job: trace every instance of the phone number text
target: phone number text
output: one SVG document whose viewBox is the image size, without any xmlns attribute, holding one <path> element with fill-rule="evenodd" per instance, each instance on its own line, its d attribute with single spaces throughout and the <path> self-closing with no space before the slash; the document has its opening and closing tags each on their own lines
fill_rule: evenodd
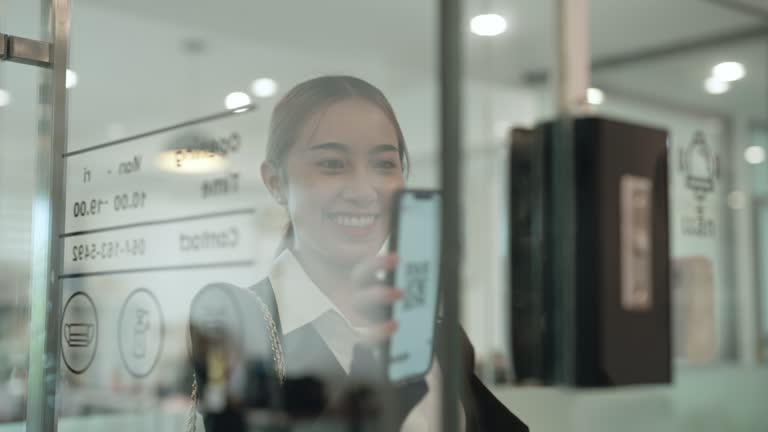
<svg viewBox="0 0 768 432">
<path fill-rule="evenodd" d="M 95 243 L 86 243 L 72 246 L 72 253 L 71 258 L 72 262 L 101 260 L 135 256 L 143 256 L 146 251 L 146 241 L 142 238 L 137 239 L 130 239 L 122 241 L 107 241 Z"/>
</svg>

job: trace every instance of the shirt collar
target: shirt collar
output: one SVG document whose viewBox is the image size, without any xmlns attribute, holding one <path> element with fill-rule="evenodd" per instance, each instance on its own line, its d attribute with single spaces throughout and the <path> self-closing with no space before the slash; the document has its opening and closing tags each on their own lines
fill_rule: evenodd
<svg viewBox="0 0 768 432">
<path fill-rule="evenodd" d="M 334 311 L 341 314 L 332 302 L 317 286 L 306 273 L 296 257 L 289 249 L 285 249 L 276 259 L 271 266 L 269 277 L 275 296 L 280 317 L 283 334 L 286 334 L 315 320 L 329 311 Z"/>
<path fill-rule="evenodd" d="M 336 312 L 346 323 L 349 327 L 356 330 L 330 299 L 321 291 L 304 270 L 301 264 L 289 248 L 285 248 L 273 262 L 269 272 L 269 277 L 275 296 L 284 335 L 296 329 L 314 321 L 330 311 Z M 389 237 L 387 237 L 379 250 L 378 255 L 388 254 Z"/>
</svg>

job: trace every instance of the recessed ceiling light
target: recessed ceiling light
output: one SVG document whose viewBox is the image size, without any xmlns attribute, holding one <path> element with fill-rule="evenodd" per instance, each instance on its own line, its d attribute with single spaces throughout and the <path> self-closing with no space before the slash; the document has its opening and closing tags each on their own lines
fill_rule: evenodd
<svg viewBox="0 0 768 432">
<path fill-rule="evenodd" d="M 77 73 L 72 70 L 68 69 L 67 68 L 66 75 L 66 83 L 65 85 L 67 89 L 70 89 L 75 87 L 78 83 L 78 77 Z"/>
<path fill-rule="evenodd" d="M 605 96 L 603 91 L 597 88 L 587 88 L 587 102 L 592 105 L 599 105 L 603 103 L 605 99 Z"/>
<path fill-rule="evenodd" d="M 721 80 L 713 76 L 705 80 L 704 84 L 705 90 L 709 93 L 714 95 L 718 95 L 726 93 L 730 88 L 730 83 L 726 81 Z"/>
<path fill-rule="evenodd" d="M 263 98 L 267 98 L 273 96 L 277 91 L 278 87 L 276 81 L 272 79 L 268 78 L 261 78 L 253 81 L 251 85 L 251 90 L 253 94 L 257 97 Z"/>
<path fill-rule="evenodd" d="M 219 154 L 202 151 L 195 149 L 188 150 L 169 150 L 161 152 L 157 157 L 156 162 L 163 170 L 181 174 L 197 174 L 223 171 L 228 165 L 227 159 Z"/>
<path fill-rule="evenodd" d="M 496 36 L 506 31 L 507 27 L 507 22 L 505 18 L 497 14 L 484 14 L 482 15 L 477 15 L 471 19 L 470 24 L 471 31 L 475 34 L 481 36 Z"/>
<path fill-rule="evenodd" d="M 754 164 L 759 164 L 764 162 L 766 157 L 766 152 L 764 148 L 760 146 L 751 146 L 746 148 L 744 152 L 744 157 L 747 163 Z"/>
<path fill-rule="evenodd" d="M 7 90 L 1 89 L 0 90 L 0 107 L 4 107 L 10 104 L 11 100 L 11 94 Z"/>
<path fill-rule="evenodd" d="M 245 109 L 240 110 L 239 108 L 241 108 L 251 103 L 251 99 L 249 95 L 243 92 L 232 92 L 226 96 L 225 101 L 225 105 L 227 109 L 237 112 L 245 111 Z"/>
<path fill-rule="evenodd" d="M 746 74 L 746 70 L 743 64 L 738 62 L 722 62 L 713 67 L 712 72 L 712 76 L 722 81 L 730 82 L 742 79 Z"/>
</svg>

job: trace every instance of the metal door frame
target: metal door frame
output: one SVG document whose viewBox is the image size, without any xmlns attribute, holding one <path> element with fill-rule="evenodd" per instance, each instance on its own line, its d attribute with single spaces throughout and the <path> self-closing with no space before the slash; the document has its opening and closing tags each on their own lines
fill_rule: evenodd
<svg viewBox="0 0 768 432">
<path fill-rule="evenodd" d="M 60 290 L 57 276 L 60 270 L 61 259 L 58 239 L 63 225 L 64 187 L 64 166 L 62 156 L 67 146 L 67 108 L 66 77 L 70 31 L 69 0 L 41 0 L 42 40 L 34 40 L 0 33 L 0 60 L 19 63 L 51 70 L 42 72 L 38 90 L 39 103 L 36 178 L 32 226 L 30 300 L 30 320 L 26 420 L 26 430 L 32 432 L 55 431 L 57 427 L 56 404 L 55 396 L 58 379 Z"/>
<path fill-rule="evenodd" d="M 39 104 L 37 166 L 38 181 L 35 190 L 33 218 L 32 254 L 30 306 L 30 331 L 28 393 L 26 417 L 27 432 L 53 431 L 57 430 L 56 387 L 58 382 L 60 293 L 58 278 L 61 262 L 58 238 L 63 226 L 64 186 L 64 166 L 62 156 L 67 146 L 67 104 L 66 83 L 70 30 L 70 0 L 41 0 L 43 41 L 21 41 L 33 49 L 24 52 L 32 55 L 15 59 L 10 48 L 8 60 L 51 69 L 53 73 L 44 73 L 38 90 Z"/>
</svg>

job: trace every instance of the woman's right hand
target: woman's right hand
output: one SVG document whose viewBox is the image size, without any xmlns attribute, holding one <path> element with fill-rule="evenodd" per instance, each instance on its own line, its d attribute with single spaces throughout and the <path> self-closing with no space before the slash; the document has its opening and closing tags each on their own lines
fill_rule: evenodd
<svg viewBox="0 0 768 432">
<path fill-rule="evenodd" d="M 392 253 L 387 255 L 373 257 L 365 260 L 354 269 L 351 275 L 352 288 L 350 302 L 354 315 L 351 319 L 352 324 L 362 333 L 365 340 L 373 345 L 384 341 L 391 337 L 397 330 L 397 322 L 390 319 L 390 310 L 392 305 L 403 297 L 402 291 L 388 284 L 386 275 L 390 274 L 398 265 L 399 259 L 396 254 Z"/>
</svg>

